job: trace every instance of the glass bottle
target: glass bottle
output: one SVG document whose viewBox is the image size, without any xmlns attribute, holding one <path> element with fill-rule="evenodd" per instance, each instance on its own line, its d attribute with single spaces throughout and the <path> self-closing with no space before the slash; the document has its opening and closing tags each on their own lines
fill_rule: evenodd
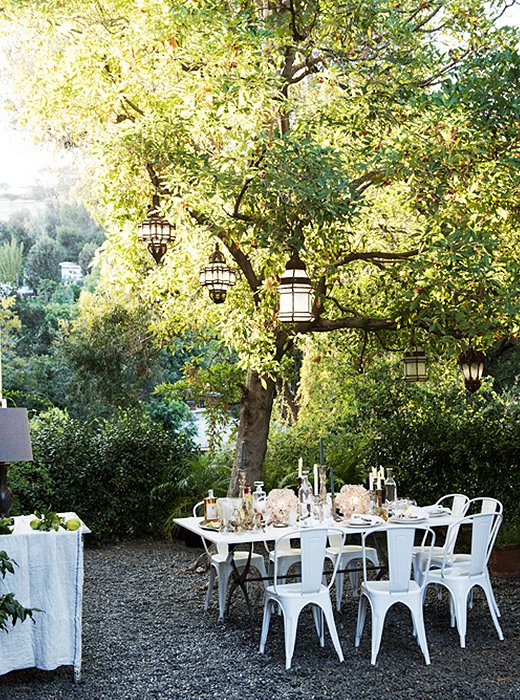
<svg viewBox="0 0 520 700">
<path fill-rule="evenodd" d="M 299 509 L 298 512 L 300 522 L 302 523 L 312 516 L 314 499 L 313 498 L 313 491 L 308 478 L 308 472 L 303 472 L 301 485 L 298 492 Z"/>
<path fill-rule="evenodd" d="M 255 513 L 253 507 L 250 487 L 246 485 L 243 488 L 241 508 L 241 525 L 244 530 L 250 530 L 254 528 L 255 522 Z"/>
<path fill-rule="evenodd" d="M 208 491 L 208 496 L 204 500 L 204 521 L 207 523 L 214 522 L 218 522 L 217 500 L 214 496 L 213 488 Z"/>
<path fill-rule="evenodd" d="M 390 502 L 394 502 L 397 500 L 397 496 L 396 483 L 392 476 L 393 472 L 393 468 L 387 468 L 387 475 L 385 481 L 385 493 L 386 501 Z"/>
<path fill-rule="evenodd" d="M 262 514 L 262 518 L 265 510 L 266 500 L 266 493 L 263 489 L 264 482 L 258 481 L 254 482 L 255 490 L 252 495 L 254 512 Z"/>
</svg>

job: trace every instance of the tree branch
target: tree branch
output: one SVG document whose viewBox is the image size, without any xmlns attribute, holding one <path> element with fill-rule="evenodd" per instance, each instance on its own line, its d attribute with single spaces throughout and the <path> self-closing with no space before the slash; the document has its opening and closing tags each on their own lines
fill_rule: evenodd
<svg viewBox="0 0 520 700">
<path fill-rule="evenodd" d="M 415 257 L 419 254 L 420 249 L 415 249 L 410 251 L 400 252 L 367 251 L 363 252 L 351 253 L 339 258 L 334 264 L 336 268 L 357 260 L 362 260 L 367 262 L 380 263 L 388 263 L 406 260 Z"/>
</svg>

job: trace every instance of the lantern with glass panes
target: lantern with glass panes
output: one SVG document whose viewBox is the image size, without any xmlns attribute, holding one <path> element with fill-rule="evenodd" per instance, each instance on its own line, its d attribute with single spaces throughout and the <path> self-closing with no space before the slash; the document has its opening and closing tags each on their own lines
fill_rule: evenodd
<svg viewBox="0 0 520 700">
<path fill-rule="evenodd" d="M 306 271 L 305 265 L 300 259 L 297 252 L 294 252 L 290 260 L 287 262 L 285 270 L 281 277 L 278 288 L 279 296 L 279 309 L 277 315 L 278 320 L 282 322 L 295 323 L 307 322 L 313 319 L 312 307 L 313 301 L 313 292 L 311 283 Z"/>
<path fill-rule="evenodd" d="M 465 386 L 468 391 L 473 392 L 477 391 L 480 387 L 485 365 L 485 357 L 483 353 L 472 348 L 460 354 L 458 358 L 458 363 L 461 368 L 463 374 Z"/>
<path fill-rule="evenodd" d="M 149 210 L 147 216 L 138 226 L 138 240 L 146 245 L 157 264 L 159 264 L 166 253 L 167 245 L 175 239 L 175 226 L 161 216 L 159 212 L 160 208 L 159 194 L 155 194 L 152 199 L 152 206 Z"/>
<path fill-rule="evenodd" d="M 415 347 L 413 350 L 405 352 L 403 356 L 403 380 L 410 382 L 425 381 L 427 378 L 427 358 L 423 348 L 421 347 Z"/>
<path fill-rule="evenodd" d="M 208 264 L 201 268 L 199 280 L 201 285 L 208 288 L 209 294 L 214 303 L 218 304 L 224 302 L 229 288 L 235 285 L 236 281 L 236 273 L 226 263 L 225 257 L 216 243 L 215 250 L 211 255 Z"/>
</svg>

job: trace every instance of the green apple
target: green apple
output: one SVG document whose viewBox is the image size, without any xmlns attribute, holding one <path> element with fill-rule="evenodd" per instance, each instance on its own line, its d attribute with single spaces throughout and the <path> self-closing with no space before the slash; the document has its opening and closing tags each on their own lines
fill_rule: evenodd
<svg viewBox="0 0 520 700">
<path fill-rule="evenodd" d="M 66 521 L 65 525 L 66 529 L 70 531 L 74 531 L 80 528 L 81 527 L 81 523 L 79 519 L 77 518 L 71 518 Z"/>
<path fill-rule="evenodd" d="M 30 521 L 30 527 L 35 530 L 37 530 L 40 526 L 42 522 L 40 519 L 36 518 Z"/>
</svg>

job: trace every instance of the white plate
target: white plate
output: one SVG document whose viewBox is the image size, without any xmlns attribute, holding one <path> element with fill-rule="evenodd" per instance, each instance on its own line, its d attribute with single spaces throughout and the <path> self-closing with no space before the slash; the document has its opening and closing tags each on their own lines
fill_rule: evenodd
<svg viewBox="0 0 520 700">
<path fill-rule="evenodd" d="M 211 526 L 208 524 L 204 524 L 204 521 L 200 521 L 199 526 L 200 528 L 207 531 L 218 532 L 220 531 L 220 523 L 217 523 L 219 524 L 215 526 Z"/>
<path fill-rule="evenodd" d="M 345 524 L 349 527 L 355 527 L 364 528 L 376 526 L 381 524 L 384 520 L 373 520 L 367 518 L 367 521 L 353 520 L 347 521 Z"/>
<path fill-rule="evenodd" d="M 389 521 L 393 523 L 408 524 L 412 524 L 420 522 L 424 522 L 429 519 L 427 518 L 421 518 L 415 517 L 401 518 L 393 516 L 389 518 Z"/>
</svg>

